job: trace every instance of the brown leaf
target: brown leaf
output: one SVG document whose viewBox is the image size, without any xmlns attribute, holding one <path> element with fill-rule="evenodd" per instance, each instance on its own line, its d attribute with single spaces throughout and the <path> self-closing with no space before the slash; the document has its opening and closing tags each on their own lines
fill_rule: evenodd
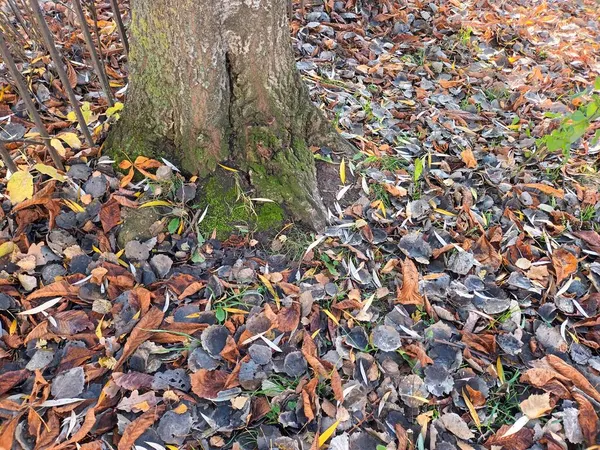
<svg viewBox="0 0 600 450">
<path fill-rule="evenodd" d="M 120 222 L 121 218 L 120 206 L 118 202 L 112 197 L 109 201 L 102 205 L 99 214 L 103 230 L 106 233 L 116 226 Z"/>
<path fill-rule="evenodd" d="M 423 344 L 417 343 L 413 343 L 403 347 L 403 350 L 407 352 L 407 354 L 413 358 L 417 359 L 423 367 L 429 364 L 433 364 L 433 360 L 427 355 L 425 350 L 422 345 Z"/>
<path fill-rule="evenodd" d="M 586 442 L 589 446 L 596 444 L 596 437 L 598 433 L 598 417 L 592 405 L 588 399 L 580 393 L 574 392 L 572 395 L 579 405 L 579 412 L 578 419 Z"/>
<path fill-rule="evenodd" d="M 69 336 L 81 332 L 81 331 L 93 328 L 93 324 L 89 319 L 88 315 L 83 310 L 69 310 L 56 313 L 53 316 L 56 323 L 56 327 L 52 322 L 49 327 L 50 331 L 56 334 Z"/>
<path fill-rule="evenodd" d="M 467 148 L 461 152 L 461 157 L 467 168 L 473 168 L 477 167 L 477 162 L 471 149 Z"/>
<path fill-rule="evenodd" d="M 134 372 L 124 373 L 118 372 L 112 374 L 112 378 L 115 384 L 121 388 L 130 391 L 143 388 L 147 389 L 151 388 L 154 377 L 151 375 L 139 372 Z"/>
<path fill-rule="evenodd" d="M 77 85 L 77 74 L 73 67 L 69 61 L 66 61 L 67 70 L 67 74 L 70 87 L 74 89 Z"/>
<path fill-rule="evenodd" d="M 124 188 L 125 187 L 130 183 L 134 176 L 135 172 L 133 167 L 130 167 L 129 170 L 128 174 L 122 178 L 120 183 L 120 187 Z"/>
<path fill-rule="evenodd" d="M 525 450 L 533 445 L 533 439 L 534 431 L 529 428 L 522 428 L 517 432 L 508 436 L 503 435 L 510 429 L 510 425 L 503 425 L 500 429 L 485 442 L 484 446 L 489 449 L 495 447 L 504 450 Z"/>
<path fill-rule="evenodd" d="M 556 272 L 557 284 L 559 284 L 565 279 L 577 271 L 578 264 L 578 260 L 572 253 L 567 250 L 563 248 L 559 248 L 553 251 L 552 260 L 553 266 Z"/>
<path fill-rule="evenodd" d="M 331 384 L 334 395 L 335 400 L 342 403 L 344 399 L 342 381 L 340 376 L 336 369 L 334 368 L 331 373 Z"/>
<path fill-rule="evenodd" d="M 407 450 L 409 447 L 409 439 L 408 434 L 406 430 L 401 424 L 397 423 L 394 425 L 394 429 L 396 433 L 398 440 L 398 444 L 396 448 L 398 450 Z"/>
<path fill-rule="evenodd" d="M 485 235 L 482 235 L 476 242 L 471 249 L 474 257 L 480 264 L 491 266 L 494 270 L 498 270 L 502 263 L 502 257 L 496 250 L 489 241 Z"/>
<path fill-rule="evenodd" d="M 549 363 L 555 370 L 568 379 L 580 389 L 595 400 L 600 402 L 600 394 L 586 378 L 576 369 L 566 363 L 558 357 L 554 355 L 547 355 L 546 358 Z"/>
<path fill-rule="evenodd" d="M 72 296 L 76 296 L 79 290 L 79 286 L 72 286 L 69 282 L 65 280 L 61 280 L 36 290 L 29 295 L 26 300 L 29 301 L 42 298 L 51 297 Z"/>
<path fill-rule="evenodd" d="M 164 313 L 156 307 L 152 307 L 142 318 L 136 325 L 126 342 L 122 354 L 113 370 L 118 370 L 122 365 L 140 345 L 152 336 L 152 332 L 147 330 L 157 329 L 162 322 Z"/>
<path fill-rule="evenodd" d="M 595 247 L 600 247 L 600 234 L 599 234 L 595 231 L 577 231 L 572 233 L 572 234 L 586 242 L 588 244 Z"/>
<path fill-rule="evenodd" d="M 192 390 L 198 396 L 205 399 L 215 399 L 220 391 L 224 390 L 230 374 L 221 370 L 216 370 L 210 371 L 205 369 L 201 369 L 190 375 Z"/>
<path fill-rule="evenodd" d="M 14 434 L 19 421 L 22 416 L 23 412 L 21 412 L 13 417 L 10 421 L 4 422 L 0 429 L 0 450 L 10 450 L 13 446 L 14 438 Z"/>
<path fill-rule="evenodd" d="M 538 190 L 548 195 L 552 195 L 559 198 L 564 198 L 564 191 L 561 189 L 557 189 L 551 186 L 545 184 L 539 183 L 529 183 L 525 184 L 518 185 L 518 187 L 522 187 L 534 189 Z"/>
<path fill-rule="evenodd" d="M 4 394 L 17 385 L 29 377 L 32 374 L 26 369 L 21 369 L 23 370 L 12 371 L 4 373 L 0 376 L 0 395 Z"/>
<path fill-rule="evenodd" d="M 162 414 L 166 408 L 163 404 L 159 406 L 151 409 L 141 415 L 126 427 L 120 440 L 118 446 L 118 450 L 130 450 L 136 441 L 147 429 L 151 427 Z"/>
<path fill-rule="evenodd" d="M 488 334 L 476 334 L 462 331 L 462 341 L 466 344 L 468 348 L 481 352 L 485 354 L 489 354 L 494 355 L 496 352 L 496 341 L 494 335 Z"/>
<path fill-rule="evenodd" d="M 416 267 L 412 260 L 407 257 L 404 261 L 402 267 L 403 282 L 402 287 L 397 294 L 397 302 L 408 306 L 409 304 L 423 306 L 424 302 L 422 297 L 419 292 L 419 284 L 418 286 L 419 275 Z"/>
<path fill-rule="evenodd" d="M 300 307 L 299 303 L 294 302 L 290 307 L 285 307 L 280 310 L 277 315 L 277 328 L 282 332 L 291 332 L 297 329 L 300 322 Z"/>
</svg>

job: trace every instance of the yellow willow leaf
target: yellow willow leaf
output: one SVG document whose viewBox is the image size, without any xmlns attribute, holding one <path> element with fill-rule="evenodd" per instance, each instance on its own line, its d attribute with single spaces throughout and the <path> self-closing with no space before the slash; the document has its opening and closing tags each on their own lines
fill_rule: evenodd
<svg viewBox="0 0 600 450">
<path fill-rule="evenodd" d="M 77 150 L 81 148 L 81 142 L 77 135 L 75 133 L 71 132 L 65 132 L 67 133 L 62 133 L 57 136 L 57 138 L 61 140 L 67 144 L 73 149 Z"/>
<path fill-rule="evenodd" d="M 15 318 L 11 323 L 9 329 L 9 334 L 12 335 L 16 334 L 17 328 L 17 321 Z"/>
<path fill-rule="evenodd" d="M 497 358 L 496 367 L 499 379 L 500 380 L 501 384 L 505 384 L 506 381 L 504 371 L 500 357 Z"/>
<path fill-rule="evenodd" d="M 62 175 L 58 173 L 57 169 L 51 166 L 45 164 L 39 163 L 34 165 L 34 169 L 41 173 L 51 177 L 51 178 L 61 182 L 65 181 L 65 177 Z"/>
<path fill-rule="evenodd" d="M 439 208 L 434 208 L 434 211 L 441 214 L 449 216 L 455 216 L 457 215 L 449 211 Z"/>
<path fill-rule="evenodd" d="M 100 339 L 102 338 L 102 327 L 104 316 L 100 319 L 100 320 L 95 330 L 95 333 L 99 340 Z"/>
<path fill-rule="evenodd" d="M 163 200 L 154 200 L 156 201 L 152 201 L 144 203 L 145 204 L 140 205 L 140 208 L 150 207 L 165 206 L 171 207 L 173 205 L 167 201 Z"/>
<path fill-rule="evenodd" d="M 139 319 L 139 318 L 141 314 L 141 310 L 138 310 L 134 316 L 133 316 L 132 320 L 136 320 Z"/>
<path fill-rule="evenodd" d="M 115 256 L 118 258 L 120 258 L 123 254 L 125 250 L 124 249 L 120 249 L 122 250 L 119 250 L 119 252 L 117 252 Z"/>
<path fill-rule="evenodd" d="M 59 139 L 54 138 L 50 140 L 50 145 L 55 149 L 56 149 L 59 154 L 59 155 L 64 157 L 66 154 L 66 150 L 63 145 Z"/>
<path fill-rule="evenodd" d="M 338 320 L 333 315 L 330 311 L 326 309 L 322 309 L 322 310 L 335 324 L 339 326 L 340 325 Z"/>
<path fill-rule="evenodd" d="M 93 245 L 92 246 L 93 251 L 100 254 L 102 253 L 100 249 L 97 247 Z"/>
<path fill-rule="evenodd" d="M 247 311 L 236 308 L 225 307 L 221 309 L 225 310 L 224 311 L 235 314 L 249 314 L 249 312 Z"/>
<path fill-rule="evenodd" d="M 235 173 L 239 172 L 238 170 L 224 165 L 219 163 L 218 165 L 225 170 L 230 171 Z"/>
<path fill-rule="evenodd" d="M 84 212 L 85 210 L 83 207 L 75 202 L 68 199 L 64 199 L 63 201 L 67 207 L 68 207 L 74 212 Z"/>
<path fill-rule="evenodd" d="M 7 185 L 7 193 L 12 203 L 15 204 L 31 198 L 33 197 L 34 190 L 33 181 L 33 176 L 29 172 L 23 171 L 16 171 L 10 178 Z"/>
<path fill-rule="evenodd" d="M 274 298 L 278 309 L 280 309 L 280 300 L 274 288 L 271 283 L 267 278 L 262 275 L 258 275 L 259 278 Z"/>
<path fill-rule="evenodd" d="M 343 185 L 346 181 L 346 173 L 345 160 L 343 157 L 342 160 L 340 164 L 340 179 Z"/>
<path fill-rule="evenodd" d="M 11 253 L 12 253 L 15 248 L 15 245 L 11 240 L 0 245 L 0 258 L 1 258 Z"/>
<path fill-rule="evenodd" d="M 318 334 L 319 334 L 320 330 L 321 329 L 317 329 L 311 336 L 312 339 L 315 339 Z"/>
<path fill-rule="evenodd" d="M 475 408 L 464 389 L 462 391 L 463 398 L 473 420 L 479 430 L 481 427 L 481 423 Z"/>
<path fill-rule="evenodd" d="M 334 434 L 340 422 L 338 419 L 336 422 L 335 422 L 326 430 L 320 435 L 318 441 L 318 445 L 319 447 L 323 446 L 328 439 Z"/>
</svg>

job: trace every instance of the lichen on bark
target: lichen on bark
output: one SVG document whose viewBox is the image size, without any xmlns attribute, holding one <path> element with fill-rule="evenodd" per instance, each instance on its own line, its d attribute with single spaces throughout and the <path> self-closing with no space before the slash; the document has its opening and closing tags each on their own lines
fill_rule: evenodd
<svg viewBox="0 0 600 450">
<path fill-rule="evenodd" d="M 345 145 L 312 103 L 296 69 L 290 42 L 285 0 L 135 0 L 132 4 L 130 91 L 121 120 L 110 133 L 105 148 L 120 160 L 125 153 L 131 160 L 140 155 L 154 157 L 165 156 L 187 172 L 200 174 L 205 186 L 211 186 L 210 179 L 216 179 L 220 183 L 223 173 L 215 172 L 220 164 L 235 167 L 254 197 L 270 198 L 285 210 L 286 215 L 315 228 L 324 227 L 325 209 L 317 189 L 314 159 L 308 146 L 328 142 Z M 217 204 L 231 202 L 227 191 L 203 193 L 214 196 L 214 216 L 205 218 L 208 225 L 231 220 L 231 214 L 219 215 Z"/>
</svg>

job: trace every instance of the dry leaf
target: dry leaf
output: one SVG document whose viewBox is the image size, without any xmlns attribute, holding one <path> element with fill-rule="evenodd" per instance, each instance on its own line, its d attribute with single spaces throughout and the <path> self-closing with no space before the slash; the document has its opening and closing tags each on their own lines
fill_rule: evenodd
<svg viewBox="0 0 600 450">
<path fill-rule="evenodd" d="M 539 395 L 531 395 L 525 400 L 520 403 L 520 407 L 522 411 L 525 415 L 531 419 L 535 419 L 543 416 L 552 410 L 553 406 L 550 402 L 550 394 L 546 393 Z"/>
<path fill-rule="evenodd" d="M 559 285 L 565 279 L 577 271 L 578 261 L 576 257 L 570 252 L 563 248 L 559 248 L 553 251 L 552 258 L 552 262 L 556 273 L 557 283 Z"/>
<path fill-rule="evenodd" d="M 574 392 L 573 397 L 577 402 L 579 406 L 579 412 L 578 419 L 586 442 L 589 446 L 596 444 L 596 437 L 598 433 L 598 417 L 593 406 L 587 398 L 581 394 Z"/>
<path fill-rule="evenodd" d="M 152 307 L 137 324 L 128 338 L 124 346 L 123 353 L 119 359 L 114 370 L 117 371 L 122 365 L 140 345 L 152 336 L 151 330 L 158 328 L 162 322 L 164 314 L 163 312 L 155 307 Z"/>
<path fill-rule="evenodd" d="M 419 292 L 419 275 L 416 267 L 412 260 L 407 257 L 404 261 L 402 267 L 403 282 L 402 287 L 398 292 L 397 297 L 397 302 L 403 304 L 407 305 L 411 304 L 416 305 L 423 306 L 424 302 L 422 297 Z"/>
<path fill-rule="evenodd" d="M 471 149 L 467 148 L 461 152 L 461 157 L 467 168 L 473 168 L 477 167 L 477 162 Z"/>
<path fill-rule="evenodd" d="M 147 429 L 151 427 L 162 414 L 166 408 L 163 404 L 147 411 L 129 424 L 125 429 L 118 446 L 118 450 L 130 450 L 133 445 L 139 436 L 141 436 Z"/>
</svg>

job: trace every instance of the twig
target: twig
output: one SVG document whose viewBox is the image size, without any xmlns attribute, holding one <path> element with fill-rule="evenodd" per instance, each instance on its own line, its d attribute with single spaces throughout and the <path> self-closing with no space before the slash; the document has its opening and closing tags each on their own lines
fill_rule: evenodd
<svg viewBox="0 0 600 450">
<path fill-rule="evenodd" d="M 92 63 L 98 77 L 103 90 L 108 102 L 109 106 L 114 106 L 114 103 L 110 87 L 103 63 L 99 59 L 86 19 L 80 0 L 72 0 L 75 7 L 75 11 L 80 21 L 85 42 L 86 42 Z"/>
<path fill-rule="evenodd" d="M 5 165 L 10 171 L 10 172 L 15 173 L 18 169 L 12 158 L 9 153 L 4 144 L 0 142 L 0 156 L 2 159 Z"/>
<path fill-rule="evenodd" d="M 124 47 L 125 53 L 127 56 L 129 53 L 129 45 L 127 36 L 118 5 L 118 0 L 110 0 L 111 7 L 113 14 L 117 27 L 118 33 L 120 37 Z"/>
<path fill-rule="evenodd" d="M 57 72 L 70 101 L 76 116 L 78 122 L 86 140 L 90 147 L 94 147 L 94 142 L 84 117 L 79 106 L 78 100 L 72 88 L 67 74 L 63 66 L 63 60 L 59 52 L 54 43 L 52 35 L 37 0 L 29 0 L 30 5 L 37 22 L 45 44 L 46 50 L 50 53 L 51 57 L 55 64 Z"/>
<path fill-rule="evenodd" d="M 31 99 L 29 91 L 26 84 L 19 71 L 10 52 L 4 37 L 4 34 L 0 32 L 0 52 L 17 86 L 21 99 L 24 103 L 37 128 L 39 133 L 42 138 L 57 169 L 65 170 L 59 154 L 50 144 L 50 138 L 40 116 Z"/>
</svg>

